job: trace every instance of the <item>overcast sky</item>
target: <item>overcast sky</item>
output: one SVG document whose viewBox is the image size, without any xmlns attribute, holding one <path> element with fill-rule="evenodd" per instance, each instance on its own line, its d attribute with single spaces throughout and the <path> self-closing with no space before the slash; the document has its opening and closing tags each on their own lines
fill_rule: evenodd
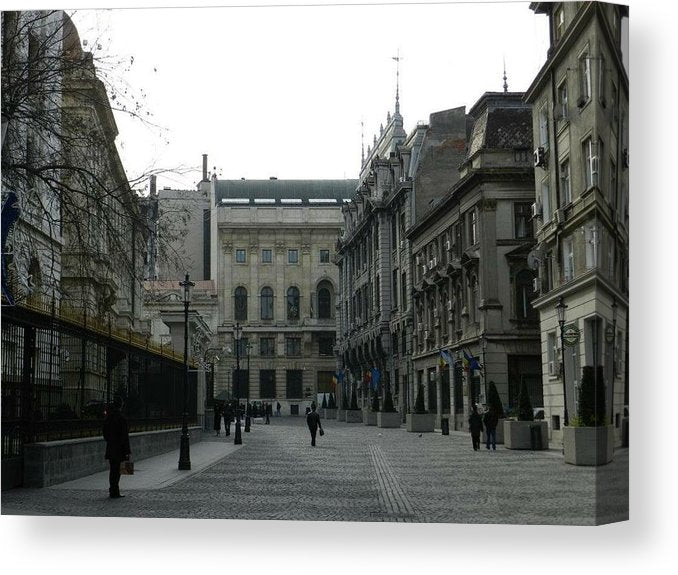
<svg viewBox="0 0 678 575">
<path fill-rule="evenodd" d="M 413 5 L 130 9 L 77 12 L 73 18 L 88 49 L 101 44 L 100 55 L 109 54 L 134 64 L 118 72 L 134 93 L 145 94 L 144 103 L 160 130 L 118 114 L 118 146 L 130 180 L 149 170 L 190 166 L 196 170 L 182 177 L 171 173 L 158 176 L 158 186 L 193 188 L 200 178 L 202 154 L 207 153 L 210 172 L 215 165 L 220 178 L 357 178 L 361 153 L 361 120 L 366 149 L 395 104 L 396 62 L 391 58 L 400 52 L 400 102 L 407 132 L 433 112 L 463 105 L 470 108 L 485 91 L 502 91 L 504 59 L 510 91 L 525 91 L 545 60 L 548 43 L 547 18 L 530 11 L 528 2 Z"/>
</svg>

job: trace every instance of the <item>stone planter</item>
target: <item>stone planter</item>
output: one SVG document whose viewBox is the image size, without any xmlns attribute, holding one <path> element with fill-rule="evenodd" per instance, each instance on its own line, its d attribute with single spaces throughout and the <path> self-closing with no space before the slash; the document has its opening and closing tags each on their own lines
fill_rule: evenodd
<svg viewBox="0 0 678 575">
<path fill-rule="evenodd" d="M 402 417 L 400 413 L 396 412 L 377 412 L 377 426 L 380 428 L 399 428 L 402 421 Z"/>
<path fill-rule="evenodd" d="M 363 423 L 363 414 L 361 410 L 346 410 L 345 415 L 345 421 L 348 423 Z"/>
<path fill-rule="evenodd" d="M 539 449 L 543 450 L 548 449 L 548 424 L 544 421 L 521 421 L 505 420 L 503 425 L 504 437 L 504 446 L 508 449 Z M 532 428 L 538 428 L 538 434 L 535 438 L 537 443 L 535 448 L 533 445 L 532 434 Z"/>
<path fill-rule="evenodd" d="M 435 428 L 435 424 L 436 414 L 407 414 L 407 418 L 406 427 L 408 432 L 433 432 Z"/>
<path fill-rule="evenodd" d="M 507 420 L 503 418 L 498 420 L 496 431 L 496 445 L 504 444 L 504 422 Z M 486 434 L 484 429 L 481 435 L 481 443 L 484 444 L 486 443 Z"/>
<path fill-rule="evenodd" d="M 336 419 L 337 417 L 337 409 L 333 408 L 326 408 L 322 411 L 324 411 L 324 415 L 325 419 Z"/>
<path fill-rule="evenodd" d="M 337 409 L 336 412 L 336 418 L 338 421 L 342 421 L 345 422 L 346 420 L 346 415 L 345 417 L 346 411 L 347 410 L 341 409 Z"/>
<path fill-rule="evenodd" d="M 362 410 L 363 417 L 363 421 L 364 425 L 371 426 L 377 426 L 377 418 L 378 412 L 371 411 L 368 407 Z"/>
<path fill-rule="evenodd" d="M 614 434 L 614 426 L 590 427 L 578 427 L 564 426 L 563 431 L 563 438 L 564 458 L 566 463 L 583 466 L 594 466 L 605 465 L 613 460 Z"/>
</svg>

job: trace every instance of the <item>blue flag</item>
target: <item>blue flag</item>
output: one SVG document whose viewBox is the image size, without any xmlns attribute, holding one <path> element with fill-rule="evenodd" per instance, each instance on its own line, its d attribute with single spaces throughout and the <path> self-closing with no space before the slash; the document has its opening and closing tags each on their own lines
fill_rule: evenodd
<svg viewBox="0 0 678 575">
<path fill-rule="evenodd" d="M 380 380 L 380 375 L 381 377 L 380 371 L 375 367 L 373 367 L 371 371 L 371 385 L 372 389 L 376 391 L 378 388 L 378 384 Z"/>
<path fill-rule="evenodd" d="M 471 356 L 464 348 L 463 353 L 465 358 L 468 362 L 469 366 L 470 369 L 482 371 L 482 367 L 473 356 Z"/>
<path fill-rule="evenodd" d="M 440 355 L 443 362 L 447 365 L 451 365 L 453 362 L 452 358 L 449 353 L 445 350 L 440 349 Z"/>
</svg>

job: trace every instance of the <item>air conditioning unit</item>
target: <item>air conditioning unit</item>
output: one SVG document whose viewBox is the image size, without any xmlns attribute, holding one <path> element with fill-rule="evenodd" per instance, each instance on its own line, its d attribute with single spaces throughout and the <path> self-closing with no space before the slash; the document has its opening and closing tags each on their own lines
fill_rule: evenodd
<svg viewBox="0 0 678 575">
<path fill-rule="evenodd" d="M 564 210 L 561 208 L 556 210 L 556 220 L 559 225 L 564 224 L 565 222 L 565 214 Z"/>
<path fill-rule="evenodd" d="M 537 217 L 542 215 L 542 207 L 541 203 L 537 202 L 533 203 L 532 204 L 532 218 Z"/>
<path fill-rule="evenodd" d="M 539 279 L 538 277 L 533 279 L 533 292 L 537 293 L 540 292 L 540 277 Z"/>
<path fill-rule="evenodd" d="M 451 249 L 451 243 L 448 239 L 445 243 L 446 249 L 448 251 L 452 250 Z"/>
<path fill-rule="evenodd" d="M 544 147 L 538 147 L 534 152 L 534 167 L 544 167 L 546 164 L 546 155 Z"/>
<path fill-rule="evenodd" d="M 450 311 L 452 310 L 452 302 L 453 301 L 449 300 L 447 302 L 447 310 Z"/>
</svg>

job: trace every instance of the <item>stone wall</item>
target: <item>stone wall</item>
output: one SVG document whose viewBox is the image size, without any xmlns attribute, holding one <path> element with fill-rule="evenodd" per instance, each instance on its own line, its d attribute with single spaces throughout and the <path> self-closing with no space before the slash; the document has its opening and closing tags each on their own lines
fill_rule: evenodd
<svg viewBox="0 0 678 575">
<path fill-rule="evenodd" d="M 46 487 L 102 471 L 108 469 L 108 461 L 104 458 L 106 445 L 103 437 L 86 438 L 29 444 L 24 446 L 24 487 Z M 137 461 L 177 449 L 178 455 L 181 430 L 177 429 L 134 433 L 130 434 L 131 459 Z M 192 427 L 188 429 L 191 436 L 191 442 L 196 442 L 202 439 L 199 427 Z"/>
</svg>

